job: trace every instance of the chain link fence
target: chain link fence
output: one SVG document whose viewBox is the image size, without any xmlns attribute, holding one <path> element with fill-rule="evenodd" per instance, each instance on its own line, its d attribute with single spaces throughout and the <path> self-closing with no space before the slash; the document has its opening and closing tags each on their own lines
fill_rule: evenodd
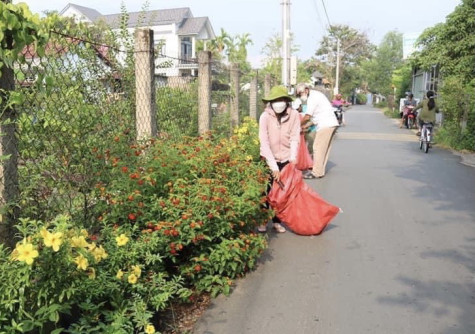
<svg viewBox="0 0 475 334">
<path fill-rule="evenodd" d="M 258 118 L 263 108 L 260 98 L 270 90 L 271 77 L 259 78 L 257 72 L 247 76 L 244 83 L 238 65 L 215 62 L 209 56 L 203 61 L 196 59 L 178 59 L 160 55 L 156 57 L 153 48 L 153 32 L 146 30 L 142 36 L 136 34 L 134 51 L 118 43 L 113 44 L 52 32 L 44 53 L 38 53 L 32 44 L 23 50 L 23 61 L 14 64 L 14 89 L 6 94 L 15 101 L 13 119 L 2 118 L 3 143 L 14 143 L 17 157 L 2 153 L 0 162 L 2 198 L 2 218 L 15 211 L 13 220 L 23 217 L 47 221 L 59 214 L 67 214 L 84 224 L 95 219 L 93 210 L 97 189 L 106 186 L 114 179 L 113 167 L 125 162 L 124 147 L 131 149 L 132 154 L 142 154 L 145 140 L 156 137 L 174 142 L 185 136 L 199 136 L 203 131 L 211 130 L 220 135 L 229 136 L 246 115 Z M 17 181 L 6 174 L 7 161 L 16 166 Z M 187 69 L 176 75 L 170 75 L 171 69 Z"/>
</svg>

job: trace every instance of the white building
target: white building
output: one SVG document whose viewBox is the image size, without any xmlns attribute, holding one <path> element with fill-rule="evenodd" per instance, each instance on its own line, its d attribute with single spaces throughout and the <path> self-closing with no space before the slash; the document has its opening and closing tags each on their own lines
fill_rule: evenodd
<svg viewBox="0 0 475 334">
<path fill-rule="evenodd" d="M 128 22 L 127 27 L 131 35 L 136 28 L 151 28 L 154 32 L 154 45 L 160 49 L 156 61 L 156 75 L 170 77 L 195 75 L 198 68 L 198 64 L 196 60 L 196 45 L 198 40 L 211 40 L 215 38 L 215 34 L 208 17 L 193 17 L 190 8 L 176 8 L 172 9 L 153 10 L 144 12 L 137 12 L 127 13 L 128 17 Z M 122 14 L 117 14 L 103 15 L 94 9 L 69 3 L 60 13 L 61 16 L 74 18 L 78 21 L 94 24 L 100 21 L 104 22 L 114 30 L 119 29 Z"/>
</svg>

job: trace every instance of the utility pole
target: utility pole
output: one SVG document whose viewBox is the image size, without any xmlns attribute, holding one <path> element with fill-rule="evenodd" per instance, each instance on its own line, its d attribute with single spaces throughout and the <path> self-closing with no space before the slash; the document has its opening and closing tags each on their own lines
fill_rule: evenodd
<svg viewBox="0 0 475 334">
<path fill-rule="evenodd" d="M 289 88 L 290 72 L 290 0 L 283 0 L 282 4 L 283 8 L 282 13 L 282 84 Z"/>
<path fill-rule="evenodd" d="M 336 66 L 336 76 L 334 90 L 334 95 L 338 94 L 339 92 L 339 73 L 340 55 L 340 40 L 338 37 L 337 42 L 337 47 Z"/>
</svg>

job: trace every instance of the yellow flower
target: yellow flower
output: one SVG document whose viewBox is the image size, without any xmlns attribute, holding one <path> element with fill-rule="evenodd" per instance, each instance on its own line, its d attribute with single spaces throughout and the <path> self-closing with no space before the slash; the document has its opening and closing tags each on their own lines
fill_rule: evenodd
<svg viewBox="0 0 475 334">
<path fill-rule="evenodd" d="M 134 266 L 132 266 L 133 273 L 138 277 L 142 276 L 141 275 L 141 270 L 140 266 L 136 265 Z"/>
<path fill-rule="evenodd" d="M 17 245 L 15 251 L 16 251 L 15 256 L 18 261 L 26 262 L 29 265 L 31 265 L 36 257 L 38 257 L 39 253 L 31 243 L 22 243 Z"/>
<path fill-rule="evenodd" d="M 250 155 L 247 155 L 246 157 L 246 161 L 252 161 L 253 159 L 254 158 Z"/>
<path fill-rule="evenodd" d="M 122 278 L 124 274 L 124 273 L 123 271 L 119 269 L 116 275 L 116 276 L 118 279 L 122 279 Z"/>
<path fill-rule="evenodd" d="M 81 253 L 80 255 L 76 257 L 74 261 L 77 265 L 77 269 L 79 269 L 86 270 L 89 264 L 87 258 L 85 258 Z"/>
<path fill-rule="evenodd" d="M 49 233 L 46 229 L 47 228 L 44 228 L 40 230 L 40 234 L 43 238 L 44 239 L 46 238 Z"/>
<path fill-rule="evenodd" d="M 96 274 L 95 269 L 90 267 L 87 273 L 87 274 L 90 279 L 94 279 L 96 278 Z"/>
<path fill-rule="evenodd" d="M 129 239 L 125 234 L 121 234 L 120 236 L 116 237 L 116 241 L 118 246 L 122 246 L 126 244 L 127 244 L 127 243 Z"/>
<path fill-rule="evenodd" d="M 71 240 L 71 247 L 76 248 L 84 248 L 88 246 L 88 244 L 83 235 L 76 237 L 72 237 Z"/>
<path fill-rule="evenodd" d="M 87 230 L 83 229 L 80 230 L 81 235 L 85 236 L 83 237 L 88 237 L 89 236 Z"/>
<path fill-rule="evenodd" d="M 108 256 L 108 255 L 105 250 L 104 250 L 102 246 L 98 246 L 100 247 L 95 247 L 92 251 L 92 253 L 96 261 L 96 262 L 100 262 L 102 259 L 106 259 Z"/>
<path fill-rule="evenodd" d="M 11 256 L 12 260 L 18 260 L 18 250 L 16 248 L 12 251 Z"/>
<path fill-rule="evenodd" d="M 39 232 L 42 234 L 44 241 L 45 246 L 48 247 L 52 247 L 55 252 L 59 251 L 60 246 L 62 243 L 62 235 L 64 235 L 60 232 L 52 233 L 46 230 Z"/>
<path fill-rule="evenodd" d="M 149 324 L 145 327 L 145 333 L 148 334 L 154 334 L 155 332 L 155 327 L 153 325 Z"/>
<path fill-rule="evenodd" d="M 129 274 L 128 278 L 128 282 L 131 284 L 136 284 L 137 282 L 137 277 L 136 275 L 132 273 L 133 274 Z"/>
</svg>

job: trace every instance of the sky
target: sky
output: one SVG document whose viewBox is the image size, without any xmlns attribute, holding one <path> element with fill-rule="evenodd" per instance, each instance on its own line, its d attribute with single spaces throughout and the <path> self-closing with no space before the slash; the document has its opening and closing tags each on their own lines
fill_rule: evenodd
<svg viewBox="0 0 475 334">
<path fill-rule="evenodd" d="M 452 12 L 462 0 L 358 0 L 291 0 L 291 19 L 290 28 L 299 51 L 294 54 L 301 60 L 309 59 L 314 55 L 329 25 L 343 24 L 366 34 L 371 42 L 376 45 L 380 44 L 385 34 L 391 31 L 395 31 L 405 34 L 419 34 L 425 29 L 445 21 L 446 16 Z M 95 9 L 103 15 L 121 13 L 121 3 L 125 4 L 128 12 L 140 11 L 147 2 L 149 10 L 189 7 L 194 17 L 208 16 L 217 36 L 223 28 L 228 34 L 233 36 L 249 33 L 254 45 L 249 46 L 248 59 L 255 68 L 261 67 L 263 58 L 262 49 L 272 36 L 277 34 L 281 37 L 282 23 L 282 0 L 148 0 L 125 0 L 121 1 L 105 0 L 73 0 L 72 3 Z M 25 2 L 33 13 L 42 13 L 47 10 L 61 11 L 70 2 L 59 0 L 13 0 L 13 3 Z"/>
</svg>

